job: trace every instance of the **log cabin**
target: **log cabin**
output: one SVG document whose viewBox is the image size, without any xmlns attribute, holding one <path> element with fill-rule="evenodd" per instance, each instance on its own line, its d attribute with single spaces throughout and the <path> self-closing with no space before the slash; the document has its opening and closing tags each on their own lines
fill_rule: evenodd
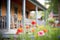
<svg viewBox="0 0 60 40">
<path fill-rule="evenodd" d="M 24 21 L 25 17 L 29 19 L 30 17 L 30 12 L 32 11 L 41 11 L 39 10 L 44 11 L 47 9 L 45 7 L 36 0 L 0 0 L 0 32 L 3 34 L 15 34 L 15 31 L 18 27 L 18 21 L 19 23 L 22 19 L 24 25 Z M 37 13 L 38 12 L 36 12 L 36 13 Z"/>
</svg>

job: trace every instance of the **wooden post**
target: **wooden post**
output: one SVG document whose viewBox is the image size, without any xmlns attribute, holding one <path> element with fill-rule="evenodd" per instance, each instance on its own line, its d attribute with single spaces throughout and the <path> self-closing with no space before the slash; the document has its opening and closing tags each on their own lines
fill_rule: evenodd
<svg viewBox="0 0 60 40">
<path fill-rule="evenodd" d="M 7 25 L 7 29 L 10 29 L 10 0 L 7 0 L 7 11 L 6 18 L 7 20 L 6 19 Z"/>
<path fill-rule="evenodd" d="M 23 22 L 23 28 L 25 25 L 24 21 L 25 19 L 26 14 L 25 16 L 26 10 L 26 0 L 23 0 L 23 12 L 22 10 L 23 16 L 23 20 L 22 18 Z"/>
<path fill-rule="evenodd" d="M 38 7 L 36 5 L 36 23 L 37 21 L 38 11 Z"/>
</svg>

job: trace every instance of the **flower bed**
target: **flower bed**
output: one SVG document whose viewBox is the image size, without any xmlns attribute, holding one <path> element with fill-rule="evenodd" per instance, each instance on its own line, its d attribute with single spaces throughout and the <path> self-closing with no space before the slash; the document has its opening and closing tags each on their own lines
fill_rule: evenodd
<svg viewBox="0 0 60 40">
<path fill-rule="evenodd" d="M 60 40 L 60 28 L 58 28 L 52 27 L 52 26 L 47 24 L 46 26 L 42 25 L 38 26 L 40 25 L 37 25 L 35 21 L 32 21 L 31 26 L 29 25 L 27 25 L 24 27 L 23 28 L 21 24 L 19 29 L 18 27 L 15 37 L 14 35 L 10 35 L 10 37 L 11 39 L 9 40 L 16 40 L 14 39 L 19 40 Z"/>
<path fill-rule="evenodd" d="M 60 29 L 59 28 L 54 28 L 48 25 L 45 28 L 44 26 L 37 26 L 37 27 L 32 27 L 30 28 L 29 27 L 27 29 L 23 29 L 23 32 L 20 31 L 20 33 L 16 35 L 18 35 L 17 40 L 60 40 Z M 12 39 L 11 40 L 15 38 L 11 37 Z M 21 30 L 22 30 L 22 29 Z"/>
</svg>

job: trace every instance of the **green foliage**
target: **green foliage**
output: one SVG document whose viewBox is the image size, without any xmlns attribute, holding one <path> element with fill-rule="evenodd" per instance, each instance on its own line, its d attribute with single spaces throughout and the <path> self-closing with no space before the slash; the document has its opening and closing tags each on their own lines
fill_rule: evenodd
<svg viewBox="0 0 60 40">
<path fill-rule="evenodd" d="M 51 18 L 47 21 L 50 23 L 54 23 L 55 21 L 55 19 Z"/>
<path fill-rule="evenodd" d="M 53 10 L 55 12 L 53 13 L 58 13 L 58 0 L 50 0 L 52 1 L 49 3 L 50 7 L 48 9 L 49 14 L 51 10 Z M 51 1 L 49 0 L 47 0 L 49 1 Z"/>
<path fill-rule="evenodd" d="M 0 40 L 2 39 L 2 34 L 0 32 Z"/>
<path fill-rule="evenodd" d="M 10 40 L 14 40 L 13 36 L 11 34 L 10 36 Z"/>
</svg>

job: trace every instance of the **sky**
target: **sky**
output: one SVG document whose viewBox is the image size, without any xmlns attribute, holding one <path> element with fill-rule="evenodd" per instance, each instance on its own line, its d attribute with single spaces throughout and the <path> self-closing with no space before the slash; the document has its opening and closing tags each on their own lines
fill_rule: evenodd
<svg viewBox="0 0 60 40">
<path fill-rule="evenodd" d="M 36 0 L 39 2 L 43 5 L 44 5 L 45 0 Z"/>
<path fill-rule="evenodd" d="M 47 8 L 49 7 L 49 5 L 45 5 L 45 0 L 36 0 L 39 2 Z"/>
</svg>

